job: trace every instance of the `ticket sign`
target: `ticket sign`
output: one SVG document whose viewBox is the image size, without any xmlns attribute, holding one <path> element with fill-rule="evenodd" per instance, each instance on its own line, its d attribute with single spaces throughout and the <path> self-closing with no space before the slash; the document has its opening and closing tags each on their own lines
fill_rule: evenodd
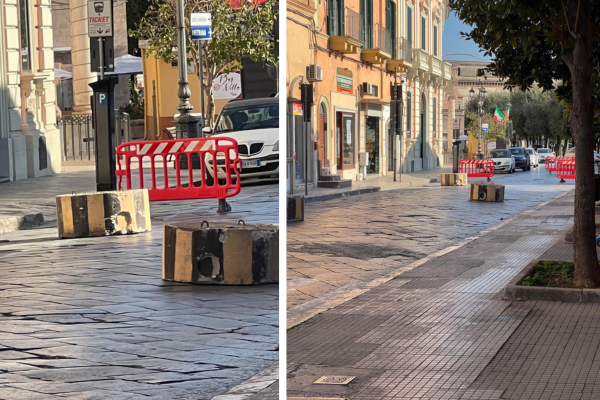
<svg viewBox="0 0 600 400">
<path fill-rule="evenodd" d="M 112 1 L 108 0 L 90 0 L 88 3 L 88 25 L 89 37 L 93 38 L 96 37 L 109 37 L 113 36 L 112 5 Z"/>
<path fill-rule="evenodd" d="M 190 25 L 192 33 L 191 37 L 193 41 L 194 40 L 208 40 L 212 39 L 212 17 L 210 13 L 192 13 L 190 17 Z"/>
</svg>

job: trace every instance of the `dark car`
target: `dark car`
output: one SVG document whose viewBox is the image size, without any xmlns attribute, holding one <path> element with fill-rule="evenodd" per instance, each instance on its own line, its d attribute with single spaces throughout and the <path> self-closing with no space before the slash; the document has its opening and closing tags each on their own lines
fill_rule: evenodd
<svg viewBox="0 0 600 400">
<path fill-rule="evenodd" d="M 515 160 L 515 167 L 523 170 L 524 171 L 529 171 L 531 168 L 531 162 L 529 154 L 526 152 L 525 148 L 521 147 L 513 147 L 509 149 Z"/>
</svg>

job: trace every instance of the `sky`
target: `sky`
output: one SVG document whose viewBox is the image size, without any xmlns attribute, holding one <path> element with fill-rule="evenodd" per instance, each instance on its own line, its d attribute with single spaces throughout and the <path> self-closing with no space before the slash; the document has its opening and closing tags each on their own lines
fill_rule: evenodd
<svg viewBox="0 0 600 400">
<path fill-rule="evenodd" d="M 452 10 L 449 17 L 444 24 L 443 41 L 443 59 L 447 61 L 472 61 L 491 60 L 484 56 L 483 53 L 473 41 L 467 40 L 461 36 L 460 31 L 467 32 L 471 30 L 469 26 L 461 22 Z M 456 54 L 458 53 L 462 55 L 450 56 L 448 54 Z M 468 56 L 470 55 L 475 57 Z"/>
</svg>

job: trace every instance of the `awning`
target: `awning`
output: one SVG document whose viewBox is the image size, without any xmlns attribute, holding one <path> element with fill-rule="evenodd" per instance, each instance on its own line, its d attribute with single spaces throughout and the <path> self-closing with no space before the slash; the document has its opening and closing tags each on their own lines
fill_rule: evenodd
<svg viewBox="0 0 600 400">
<path fill-rule="evenodd" d="M 73 76 L 71 72 L 55 68 L 54 71 L 55 78 L 66 79 L 72 79 Z"/>
<path fill-rule="evenodd" d="M 122 56 L 115 58 L 114 63 L 114 72 L 106 73 L 106 75 L 120 75 L 143 74 L 143 65 L 142 58 L 127 54 Z"/>
</svg>

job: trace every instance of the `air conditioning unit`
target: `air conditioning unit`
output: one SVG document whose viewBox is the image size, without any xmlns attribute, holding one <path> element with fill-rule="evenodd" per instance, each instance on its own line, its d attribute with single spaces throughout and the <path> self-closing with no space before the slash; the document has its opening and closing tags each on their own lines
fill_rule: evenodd
<svg viewBox="0 0 600 400">
<path fill-rule="evenodd" d="M 378 97 L 378 86 L 372 84 L 367 82 L 366 82 L 362 84 L 362 95 L 367 95 L 371 96 Z"/>
<path fill-rule="evenodd" d="M 323 81 L 323 71 L 322 66 L 313 64 L 306 67 L 306 75 L 309 82 L 319 82 Z"/>
</svg>

